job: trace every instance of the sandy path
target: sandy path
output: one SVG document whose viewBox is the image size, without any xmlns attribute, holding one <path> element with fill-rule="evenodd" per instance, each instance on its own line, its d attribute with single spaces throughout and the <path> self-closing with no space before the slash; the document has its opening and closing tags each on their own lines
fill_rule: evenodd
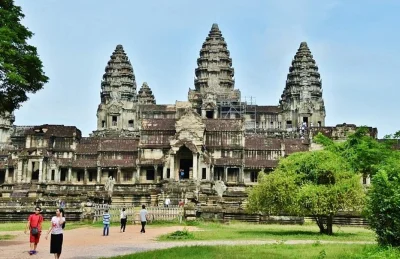
<svg viewBox="0 0 400 259">
<path fill-rule="evenodd" d="M 63 250 L 61 258 L 89 259 L 103 257 L 108 257 L 157 249 L 161 249 L 180 246 L 207 245 L 234 245 L 239 244 L 243 245 L 250 244 L 273 244 L 277 242 L 276 240 L 241 240 L 199 241 L 177 242 L 158 242 L 155 240 L 157 236 L 179 230 L 183 230 L 182 226 L 146 228 L 146 234 L 140 234 L 140 226 L 136 225 L 129 225 L 124 233 L 120 233 L 118 227 L 111 227 L 109 236 L 103 237 L 101 228 L 82 228 L 65 231 Z M 42 236 L 38 247 L 38 254 L 31 256 L 28 254 L 29 248 L 29 236 L 20 231 L 2 232 L 1 234 L 7 234 L 18 235 L 15 239 L 8 241 L 0 241 L 0 258 L 15 259 L 33 258 L 48 259 L 54 258 L 53 254 L 49 254 L 49 241 Z M 287 240 L 284 244 L 305 244 L 314 243 L 316 240 Z M 357 242 L 323 241 L 319 243 L 367 244 L 374 242 Z M 191 231 L 198 231 L 197 227 L 186 227 Z"/>
</svg>

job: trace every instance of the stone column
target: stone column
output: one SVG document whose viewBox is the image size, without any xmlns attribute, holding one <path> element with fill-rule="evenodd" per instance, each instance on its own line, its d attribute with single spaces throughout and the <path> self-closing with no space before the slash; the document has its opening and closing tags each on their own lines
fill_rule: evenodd
<svg viewBox="0 0 400 259">
<path fill-rule="evenodd" d="M 228 169 L 225 165 L 224 170 L 224 172 L 223 181 L 228 182 L 228 177 L 227 179 L 228 173 Z"/>
<path fill-rule="evenodd" d="M 102 172 L 101 167 L 97 167 L 97 176 L 96 174 L 97 180 L 96 178 L 97 184 L 99 184 L 101 183 L 101 174 Z"/>
<path fill-rule="evenodd" d="M 27 172 L 25 182 L 28 183 L 31 181 L 33 167 L 32 169 L 32 161 L 30 160 L 28 160 Z"/>
<path fill-rule="evenodd" d="M 59 166 L 57 169 L 57 175 L 55 177 L 55 181 L 59 183 L 61 182 L 61 169 Z"/>
<path fill-rule="evenodd" d="M 72 168 L 70 167 L 68 167 L 68 177 L 67 181 L 70 182 L 72 182 Z"/>
<path fill-rule="evenodd" d="M 84 176 L 83 183 L 86 184 L 87 184 L 87 183 L 89 179 L 87 178 L 89 178 L 88 175 L 88 170 L 85 166 L 84 171 Z"/>
<path fill-rule="evenodd" d="M 18 163 L 17 172 L 15 173 L 14 171 L 14 174 L 16 174 L 16 182 L 19 183 L 22 181 L 22 174 L 23 164 L 21 160 L 19 160 Z"/>
<path fill-rule="evenodd" d="M 164 165 L 163 168 L 163 170 L 162 175 L 163 173 L 162 179 L 167 179 L 167 166 Z"/>
<path fill-rule="evenodd" d="M 214 181 L 215 180 L 214 177 L 215 179 L 214 174 L 214 166 L 212 165 L 210 165 L 210 178 L 209 176 L 210 181 Z"/>
<path fill-rule="evenodd" d="M 5 173 L 5 180 L 4 178 L 5 182 L 6 183 L 10 182 L 8 181 L 9 175 L 9 167 L 7 166 Z"/>
<path fill-rule="evenodd" d="M 193 153 L 193 178 L 194 180 L 198 179 L 198 161 L 197 157 L 198 155 L 197 153 Z"/>
<path fill-rule="evenodd" d="M 121 168 L 119 167 L 117 167 L 117 174 L 116 179 L 117 177 L 116 181 L 117 183 L 121 183 Z"/>
<path fill-rule="evenodd" d="M 136 183 L 135 176 L 135 171 L 133 169 L 132 173 L 131 180 L 133 183 Z"/>
<path fill-rule="evenodd" d="M 140 171 L 141 167 L 139 166 L 137 166 L 136 169 L 136 178 L 139 184 L 141 182 L 140 177 Z"/>
<path fill-rule="evenodd" d="M 176 176 L 174 167 L 175 163 L 175 159 L 174 154 L 171 154 L 170 157 L 170 177 L 176 180 L 180 179 L 179 178 L 179 175 L 177 178 L 177 174 Z"/>
<path fill-rule="evenodd" d="M 42 158 L 39 162 L 39 170 L 38 181 L 39 183 L 43 182 L 43 174 L 42 176 L 43 168 L 43 162 Z"/>
<path fill-rule="evenodd" d="M 242 166 L 243 167 L 239 167 L 239 180 L 238 178 L 239 183 L 243 183 L 244 181 L 244 167 Z"/>
</svg>

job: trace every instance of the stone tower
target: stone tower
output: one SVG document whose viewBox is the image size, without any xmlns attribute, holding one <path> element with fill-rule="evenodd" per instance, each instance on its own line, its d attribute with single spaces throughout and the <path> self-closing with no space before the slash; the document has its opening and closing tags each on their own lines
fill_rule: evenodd
<svg viewBox="0 0 400 259">
<path fill-rule="evenodd" d="M 105 70 L 101 84 L 101 102 L 98 108 L 97 115 L 97 131 L 93 133 L 96 135 L 109 135 L 106 133 L 114 132 L 114 134 L 125 130 L 129 131 L 134 130 L 136 118 L 136 105 L 137 101 L 136 90 L 136 83 L 133 68 L 128 58 L 123 49 L 122 45 L 118 45 L 112 54 Z"/>
<path fill-rule="evenodd" d="M 281 96 L 280 105 L 282 109 L 282 123 L 287 128 L 295 128 L 304 122 L 306 122 L 308 126 L 325 126 L 325 108 L 322 96 L 322 84 L 316 63 L 306 42 L 302 42 L 293 60 L 287 77 L 286 84 L 282 95 Z"/>
<path fill-rule="evenodd" d="M 151 89 L 150 88 L 146 82 L 144 82 L 140 89 L 138 93 L 138 103 L 141 104 L 156 104 L 156 101 Z"/>
<path fill-rule="evenodd" d="M 195 81 L 194 79 L 195 90 L 190 89 L 189 91 L 188 98 L 196 111 L 204 117 L 211 118 L 218 118 L 218 101 L 228 100 L 237 102 L 240 101 L 240 90 L 234 90 L 234 70 L 232 66 L 232 60 L 224 38 L 217 24 L 213 24 L 211 29 L 200 51 L 200 56 L 197 60 L 198 66 L 195 71 Z"/>
</svg>

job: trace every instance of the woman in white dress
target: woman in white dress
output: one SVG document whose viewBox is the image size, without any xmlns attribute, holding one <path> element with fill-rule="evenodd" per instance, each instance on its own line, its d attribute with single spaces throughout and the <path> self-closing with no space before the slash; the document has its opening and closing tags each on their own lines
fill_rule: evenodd
<svg viewBox="0 0 400 259">
<path fill-rule="evenodd" d="M 56 216 L 53 216 L 51 220 L 51 226 L 48 231 L 46 237 L 47 240 L 49 233 L 51 233 L 50 249 L 50 253 L 54 254 L 55 259 L 59 259 L 62 251 L 63 237 L 63 230 L 65 222 L 64 212 L 61 208 L 56 210 Z"/>
</svg>

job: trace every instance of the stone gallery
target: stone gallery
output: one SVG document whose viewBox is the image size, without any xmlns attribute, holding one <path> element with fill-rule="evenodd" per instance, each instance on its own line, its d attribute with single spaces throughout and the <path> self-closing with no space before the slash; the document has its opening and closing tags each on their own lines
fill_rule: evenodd
<svg viewBox="0 0 400 259">
<path fill-rule="evenodd" d="M 234 70 L 227 45 L 217 24 L 213 25 L 201 48 L 195 71 L 194 87 L 188 91 L 188 100 L 165 105 L 158 104 L 149 84 L 144 81 L 138 91 L 134 70 L 122 45 L 117 45 L 106 67 L 101 83 L 101 100 L 97 112 L 97 129 L 88 137 L 84 137 L 76 126 L 52 125 L 17 126 L 13 124 L 15 118 L 10 114 L 0 118 L 0 168 L 1 204 L 29 205 L 33 204 L 50 205 L 61 199 L 71 208 L 83 202 L 135 205 L 162 205 L 167 196 L 173 206 L 184 200 L 187 206 L 196 205 L 198 216 L 212 210 L 221 217 L 229 214 L 236 215 L 243 211 L 246 201 L 246 189 L 256 184 L 259 171 L 272 171 L 277 165 L 279 158 L 293 153 L 312 149 L 311 137 L 319 132 L 336 140 L 344 139 L 356 129 L 355 125 L 343 124 L 332 127 L 325 126 L 326 113 L 322 93 L 321 79 L 316 63 L 306 42 L 301 43 L 292 61 L 278 105 L 257 105 L 252 98 L 242 98 L 239 87 L 235 87 Z M 370 128 L 371 135 L 377 137 L 377 128 Z"/>
</svg>

